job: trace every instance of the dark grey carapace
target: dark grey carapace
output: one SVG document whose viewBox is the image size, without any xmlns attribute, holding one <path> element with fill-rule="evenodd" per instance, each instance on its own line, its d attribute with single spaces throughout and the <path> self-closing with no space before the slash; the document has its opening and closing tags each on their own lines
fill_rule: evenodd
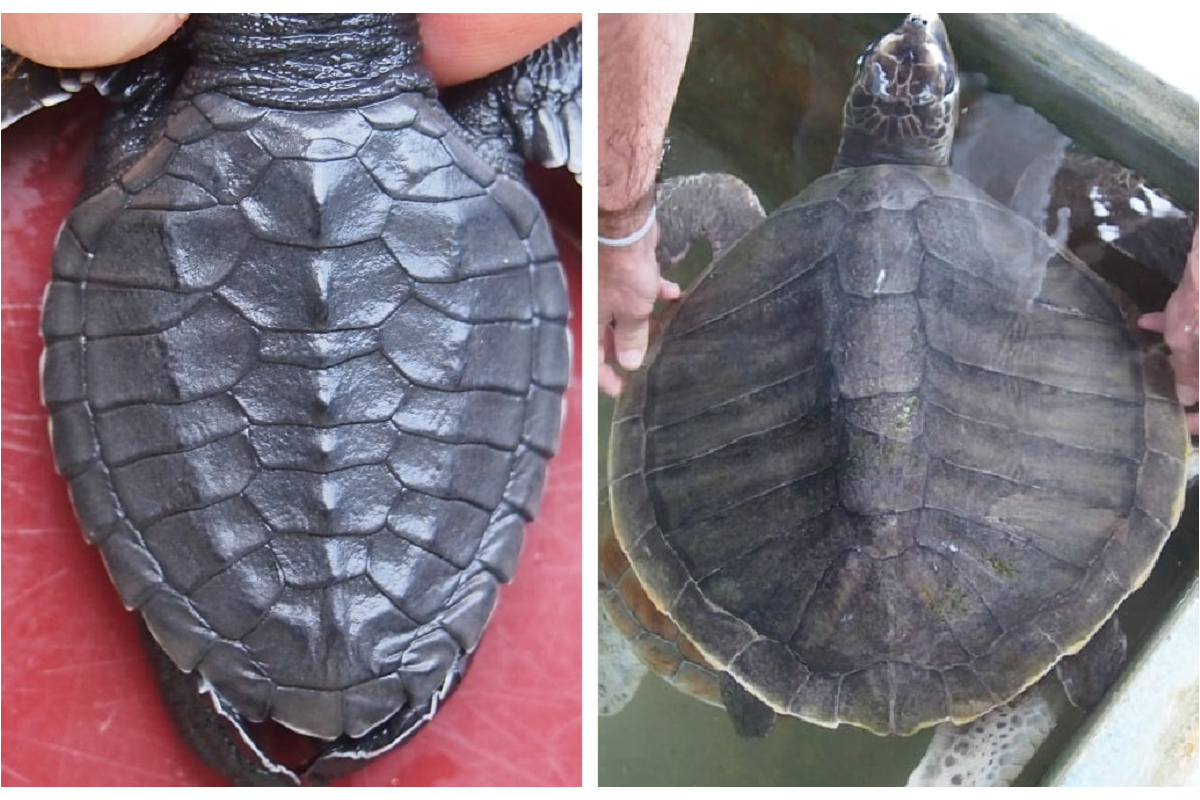
<svg viewBox="0 0 1200 800">
<path fill-rule="evenodd" d="M 702 653 L 709 673 L 725 671 L 720 697 L 741 732 L 760 733 L 775 712 L 826 726 L 855 725 L 882 735 L 908 735 L 946 720 L 963 725 L 1013 699 L 1091 641 L 1102 644 L 1096 675 L 1114 673 L 1123 647 L 1107 623 L 1116 609 L 1146 578 L 1183 509 L 1189 439 L 1164 352 L 1137 328 L 1132 303 L 1033 225 L 950 169 L 959 84 L 942 20 L 913 15 L 867 50 L 845 105 L 843 136 L 835 168 L 748 230 L 718 236 L 730 244 L 673 307 L 641 370 L 632 375 L 614 413 L 609 468 L 615 535 L 631 566 L 619 580 L 635 580 L 684 635 L 667 637 L 682 653 Z M 657 204 L 666 242 L 678 242 L 750 216 L 723 208 L 726 199 L 745 205 L 749 193 L 702 175 L 691 184 L 669 186 Z M 715 207 L 678 215 L 672 205 L 690 198 Z"/>
<path fill-rule="evenodd" d="M 239 782 L 284 783 L 326 779 L 402 742 L 431 716 L 462 675 L 517 559 L 525 524 L 536 512 L 547 461 L 557 448 L 569 360 L 565 282 L 542 210 L 519 176 L 521 158 L 578 168 L 580 126 L 580 32 L 571 31 L 505 72 L 442 99 L 420 63 L 416 20 L 401 15 L 314 16 L 197 16 L 160 52 L 96 77 L 101 90 L 120 100 L 102 131 L 83 197 L 61 230 L 45 307 L 44 399 L 51 412 L 54 450 L 87 538 L 99 547 L 125 605 L 138 611 L 175 668 L 165 670 L 171 705 L 206 709 L 208 717 L 184 722 L 185 735 L 209 762 Z M 6 121 L 53 100 L 43 71 L 6 53 Z M 271 720 L 312 739 L 318 753 L 299 767 L 283 767 L 254 742 L 246 723 Z"/>
</svg>

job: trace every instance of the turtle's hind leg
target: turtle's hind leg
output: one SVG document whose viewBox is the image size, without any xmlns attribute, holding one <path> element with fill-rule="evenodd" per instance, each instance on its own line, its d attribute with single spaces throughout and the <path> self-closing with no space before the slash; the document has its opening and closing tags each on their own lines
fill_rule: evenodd
<svg viewBox="0 0 1200 800">
<path fill-rule="evenodd" d="M 219 712 L 215 704 L 221 702 L 211 692 L 202 692 L 198 674 L 182 672 L 164 652 L 142 623 L 141 628 L 159 689 L 176 729 L 202 761 L 239 786 L 298 786 L 301 780 L 295 773 L 277 764 L 261 751 L 233 716 Z"/>
</svg>

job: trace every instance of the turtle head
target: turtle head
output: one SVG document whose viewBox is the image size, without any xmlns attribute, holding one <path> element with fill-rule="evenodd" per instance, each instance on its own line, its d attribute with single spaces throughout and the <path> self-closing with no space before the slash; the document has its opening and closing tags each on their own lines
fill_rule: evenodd
<svg viewBox="0 0 1200 800">
<path fill-rule="evenodd" d="M 913 15 L 907 17 L 902 24 L 870 45 L 859 59 L 855 80 L 845 105 L 842 138 L 834 169 L 881 164 L 944 166 L 948 164 L 959 110 L 959 84 L 955 59 L 942 21 L 938 15 Z"/>
</svg>

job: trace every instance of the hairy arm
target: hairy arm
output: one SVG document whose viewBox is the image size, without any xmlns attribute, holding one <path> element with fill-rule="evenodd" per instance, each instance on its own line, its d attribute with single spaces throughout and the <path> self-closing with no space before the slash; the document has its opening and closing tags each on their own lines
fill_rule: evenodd
<svg viewBox="0 0 1200 800">
<path fill-rule="evenodd" d="M 692 16 L 687 14 L 599 14 L 599 162 L 597 171 L 598 229 L 601 236 L 616 239 L 631 235 L 645 224 L 654 207 L 654 184 L 666 127 L 685 62 L 692 31 Z M 678 286 L 660 277 L 653 253 L 658 233 L 654 227 L 636 243 L 623 247 L 599 246 L 599 322 L 600 328 L 599 387 L 611 395 L 619 392 L 622 383 L 612 363 L 618 363 L 627 370 L 639 367 L 647 346 L 650 316 L 655 300 L 679 297 Z"/>
</svg>

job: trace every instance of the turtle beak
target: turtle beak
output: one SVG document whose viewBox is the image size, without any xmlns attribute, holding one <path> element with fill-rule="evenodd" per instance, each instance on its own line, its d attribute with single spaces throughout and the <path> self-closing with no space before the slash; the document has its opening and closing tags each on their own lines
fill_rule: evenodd
<svg viewBox="0 0 1200 800">
<path fill-rule="evenodd" d="M 894 31 L 879 41 L 879 51 L 890 59 L 892 66 L 884 71 L 891 73 L 883 84 L 895 97 L 919 104 L 940 102 L 956 91 L 956 63 L 943 22 L 937 14 L 912 14 Z"/>
</svg>

